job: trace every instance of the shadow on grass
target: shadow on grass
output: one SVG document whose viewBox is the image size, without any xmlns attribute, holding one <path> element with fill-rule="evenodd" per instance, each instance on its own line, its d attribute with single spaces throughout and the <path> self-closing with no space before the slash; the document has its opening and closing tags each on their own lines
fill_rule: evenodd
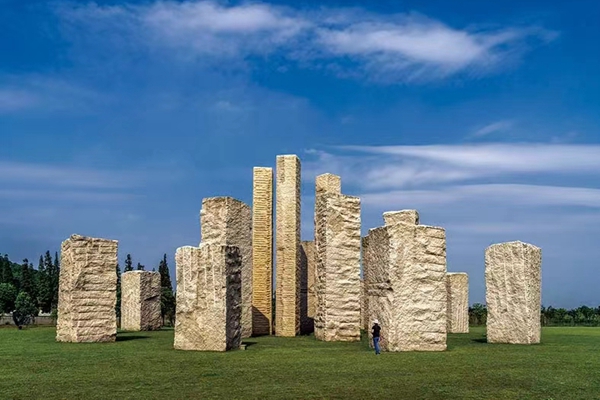
<svg viewBox="0 0 600 400">
<path fill-rule="evenodd" d="M 246 347 L 249 347 L 253 345 L 257 344 L 257 342 L 251 341 L 242 341 L 242 344 L 246 345 Z"/>
<path fill-rule="evenodd" d="M 481 338 L 476 338 L 472 339 L 473 342 L 482 343 L 487 343 L 487 338 L 485 337 Z"/>
<path fill-rule="evenodd" d="M 136 340 L 141 339 L 146 339 L 150 338 L 149 336 L 137 335 L 132 335 L 120 336 L 118 335 L 116 339 L 117 342 L 124 341 Z"/>
</svg>

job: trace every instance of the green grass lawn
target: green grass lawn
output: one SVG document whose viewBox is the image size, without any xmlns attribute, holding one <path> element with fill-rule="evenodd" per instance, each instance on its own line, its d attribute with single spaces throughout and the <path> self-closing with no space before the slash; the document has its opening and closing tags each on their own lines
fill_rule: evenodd
<svg viewBox="0 0 600 400">
<path fill-rule="evenodd" d="M 544 328 L 542 335 L 542 344 L 529 346 L 486 344 L 484 328 L 472 328 L 469 335 L 448 335 L 448 351 L 433 353 L 386 353 L 376 357 L 370 350 L 366 341 L 359 343 L 323 343 L 308 337 L 287 338 L 265 337 L 247 339 L 248 349 L 221 353 L 188 352 L 172 350 L 173 330 L 145 333 L 119 333 L 116 343 L 86 344 L 55 343 L 54 329 L 39 327 L 19 331 L 13 328 L 0 328 L 0 399 L 17 398 L 76 399 L 147 398 L 209 398 L 232 399 L 240 398 L 351 399 L 600 399 L 600 328 Z"/>
</svg>

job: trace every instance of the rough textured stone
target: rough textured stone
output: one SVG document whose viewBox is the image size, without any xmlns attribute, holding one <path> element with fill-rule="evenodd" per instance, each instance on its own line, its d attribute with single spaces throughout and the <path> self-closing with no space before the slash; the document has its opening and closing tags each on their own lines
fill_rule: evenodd
<svg viewBox="0 0 600 400">
<path fill-rule="evenodd" d="M 277 336 L 294 336 L 300 332 L 300 289 L 301 273 L 300 264 L 301 260 L 300 227 L 301 206 L 300 199 L 301 167 L 299 158 L 295 155 L 282 155 L 277 157 L 276 173 L 277 177 L 276 194 L 276 293 L 275 332 Z"/>
<path fill-rule="evenodd" d="M 315 283 L 316 265 L 315 256 L 315 247 L 313 241 L 303 241 L 301 244 L 301 286 L 301 334 L 308 334 L 314 332 L 314 321 L 316 305 L 316 301 L 315 296 L 316 292 Z"/>
<path fill-rule="evenodd" d="M 367 305 L 365 290 L 364 279 L 360 278 L 360 295 L 361 317 L 361 329 L 365 329 L 364 330 L 368 329 L 368 321 L 366 307 L 366 303 Z"/>
<path fill-rule="evenodd" d="M 512 242 L 496 244 L 487 248 L 485 252 L 485 271 L 487 314 L 487 342 L 494 343 L 532 344 L 540 342 L 541 328 L 540 316 L 541 308 L 541 248 L 529 244 L 517 241 Z"/>
<path fill-rule="evenodd" d="M 252 256 L 252 211 L 249 205 L 230 197 L 214 197 L 204 199 L 202 203 L 201 218 L 201 227 L 202 243 L 210 244 L 229 245 L 238 247 L 242 257 L 242 313 L 241 321 L 242 327 L 242 339 L 252 336 Z"/>
<path fill-rule="evenodd" d="M 370 230 L 368 236 L 363 239 L 363 257 L 365 288 L 367 299 L 367 317 L 371 326 L 374 319 L 378 319 L 382 328 L 381 348 L 385 351 L 441 351 L 446 349 L 446 304 L 447 300 L 446 287 L 446 255 L 445 232 L 442 228 L 416 225 L 412 223 L 401 222 Z"/>
<path fill-rule="evenodd" d="M 403 222 L 416 225 L 419 225 L 419 215 L 417 210 L 402 210 L 398 211 L 392 211 L 383 213 L 383 218 L 386 225 L 390 225 L 398 223 Z"/>
<path fill-rule="evenodd" d="M 59 281 L 59 289 L 57 331 L 56 340 L 63 342 L 115 342 L 117 330 L 116 311 L 116 290 L 117 278 L 116 271 L 118 242 L 113 240 L 85 237 L 78 235 L 73 235 L 61 244 L 61 265 Z"/>
<path fill-rule="evenodd" d="M 199 248 L 187 246 L 176 249 L 176 276 L 177 282 L 176 305 L 176 316 L 174 340 L 174 348 L 184 350 L 213 351 L 223 351 L 239 348 L 241 343 L 241 328 L 242 296 L 241 292 L 242 256 L 238 248 L 234 246 L 201 243 Z"/>
<path fill-rule="evenodd" d="M 162 325 L 161 308 L 161 277 L 159 272 L 145 271 L 129 271 L 121 275 L 121 329 L 129 331 L 143 331 L 156 330 L 160 329 Z"/>
<path fill-rule="evenodd" d="M 317 279 L 317 291 L 318 297 L 315 321 L 315 337 L 320 340 L 329 341 L 360 341 L 360 247 L 361 243 L 360 230 L 360 198 L 334 193 L 319 194 L 320 204 L 317 217 L 318 236 Z"/>
<path fill-rule="evenodd" d="M 273 262 L 273 173 L 272 168 L 260 167 L 255 167 L 253 173 L 253 218 L 252 240 L 253 250 L 252 283 L 253 287 L 252 296 L 253 321 L 252 326 L 254 335 L 272 335 L 272 284 Z"/>
<path fill-rule="evenodd" d="M 447 333 L 469 333 L 468 293 L 468 275 L 465 273 L 447 273 L 446 278 L 447 300 Z"/>
</svg>

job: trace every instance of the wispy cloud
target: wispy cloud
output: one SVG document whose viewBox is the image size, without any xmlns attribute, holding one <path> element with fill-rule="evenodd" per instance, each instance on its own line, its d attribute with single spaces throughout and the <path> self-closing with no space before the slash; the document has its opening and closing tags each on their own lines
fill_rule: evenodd
<svg viewBox="0 0 600 400">
<path fill-rule="evenodd" d="M 495 133 L 499 133 L 504 132 L 513 127 L 514 123 L 510 120 L 503 120 L 501 121 L 497 121 L 489 124 L 478 129 L 471 134 L 466 137 L 471 138 L 478 138 L 487 136 Z"/>
<path fill-rule="evenodd" d="M 522 54 L 525 44 L 532 39 L 539 43 L 551 40 L 554 34 L 539 27 L 501 27 L 494 29 L 473 29 L 452 27 L 436 20 L 415 14 L 384 15 L 350 8 L 335 8 L 310 10 L 279 6 L 260 2 L 232 5 L 211 1 L 188 1 L 184 2 L 162 1 L 140 5 L 102 6 L 94 4 L 60 7 L 59 13 L 70 26 L 96 35 L 95 40 L 100 41 L 110 37 L 113 42 L 130 50 L 136 45 L 151 52 L 165 50 L 183 59 L 204 62 L 226 58 L 246 60 L 252 57 L 274 54 L 308 67 L 322 67 L 341 76 L 360 76 L 369 79 L 389 83 L 432 80 L 442 78 L 463 72 L 481 74 L 491 71 Z"/>
<path fill-rule="evenodd" d="M 0 114 L 5 113 L 12 112 L 23 109 L 27 109 L 37 104 L 39 100 L 36 95 L 27 91 L 23 90 L 13 89 L 0 89 Z"/>
</svg>

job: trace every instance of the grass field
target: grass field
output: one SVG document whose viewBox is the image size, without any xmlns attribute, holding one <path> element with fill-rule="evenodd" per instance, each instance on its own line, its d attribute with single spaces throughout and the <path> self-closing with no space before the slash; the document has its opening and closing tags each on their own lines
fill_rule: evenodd
<svg viewBox="0 0 600 400">
<path fill-rule="evenodd" d="M 542 344 L 530 346 L 486 344 L 484 328 L 472 328 L 469 335 L 448 335 L 448 351 L 435 353 L 386 353 L 376 357 L 370 350 L 366 341 L 359 343 L 323 343 L 308 337 L 287 338 L 265 337 L 247 339 L 248 349 L 221 353 L 184 352 L 172 350 L 173 330 L 145 333 L 119 333 L 117 343 L 91 344 L 55 343 L 53 328 L 31 328 L 21 331 L 4 327 L 0 332 L 0 398 L 92 399 L 129 398 L 150 399 L 210 398 L 229 399 L 243 398 L 260 399 L 274 398 L 305 399 L 314 398 L 347 399 L 600 399 L 600 328 L 544 328 L 542 335 Z"/>
</svg>

